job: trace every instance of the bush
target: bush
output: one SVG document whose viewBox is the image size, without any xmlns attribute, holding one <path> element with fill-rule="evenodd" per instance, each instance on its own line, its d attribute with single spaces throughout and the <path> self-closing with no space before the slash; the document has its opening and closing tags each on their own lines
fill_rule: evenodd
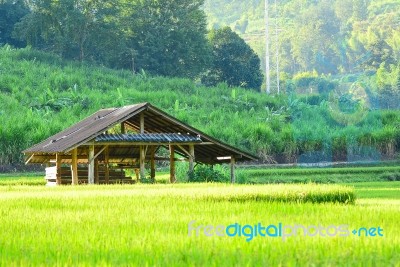
<svg viewBox="0 0 400 267">
<path fill-rule="evenodd" d="M 294 75 L 293 80 L 296 87 L 306 87 L 310 86 L 311 83 L 315 82 L 318 78 L 318 73 L 315 71 L 311 72 L 307 72 L 297 73 L 298 74 Z"/>
<path fill-rule="evenodd" d="M 312 94 L 314 95 L 308 95 L 300 97 L 299 100 L 300 101 L 309 105 L 312 105 L 319 106 L 324 98 L 323 96 L 316 94 Z"/>
<path fill-rule="evenodd" d="M 191 182 L 227 182 L 230 180 L 229 179 L 222 171 L 214 169 L 209 166 L 203 165 L 199 165 L 201 166 L 197 166 L 194 172 L 188 174 L 188 181 Z"/>
<path fill-rule="evenodd" d="M 400 181 L 400 172 L 388 173 L 389 172 L 385 173 L 384 173 L 380 175 L 380 177 L 382 180 L 393 181 Z"/>
</svg>

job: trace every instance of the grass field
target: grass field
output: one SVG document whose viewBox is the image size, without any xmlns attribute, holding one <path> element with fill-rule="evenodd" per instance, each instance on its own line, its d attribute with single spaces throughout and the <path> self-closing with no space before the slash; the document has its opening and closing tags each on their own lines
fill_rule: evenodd
<svg viewBox="0 0 400 267">
<path fill-rule="evenodd" d="M 369 166 L 347 167 L 313 168 L 298 167 L 296 168 L 237 168 L 237 183 L 246 184 L 259 184 L 282 183 L 321 183 L 325 184 L 332 183 L 372 182 L 387 181 L 400 181 L 400 165 L 388 166 L 385 165 L 381 166 Z M 9 174 L 0 174 L 0 185 L 45 185 L 45 180 L 43 179 L 44 173 L 19 173 Z M 169 171 L 157 171 L 156 183 L 168 183 L 169 177 Z M 229 181 L 230 169 L 222 167 L 217 170 L 221 170 L 227 181 Z M 183 181 L 186 179 L 178 179 Z M 129 175 L 134 175 L 133 173 Z"/>
<path fill-rule="evenodd" d="M 381 198 L 390 199 L 396 199 L 400 200 L 400 182 L 367 182 L 363 183 L 358 183 L 348 184 L 355 188 L 358 197 L 362 199 L 383 199 Z M 400 213 L 400 208 L 399 211 Z"/>
<path fill-rule="evenodd" d="M 389 181 L 400 181 L 400 166 L 361 166 L 357 167 L 347 167 L 325 168 L 273 168 L 241 169 L 239 172 L 239 182 L 255 184 L 276 183 L 306 183 L 310 182 L 319 183 L 337 183 L 360 182 Z"/>
<path fill-rule="evenodd" d="M 296 185 L 228 185 L 218 184 L 134 185 L 55 187 L 16 185 L 4 182 L 11 179 L 3 176 L 0 181 L 0 222 L 3 227 L 0 233 L 0 266 L 20 265 L 71 266 L 159 265 L 192 266 L 206 265 L 211 266 L 277 266 L 319 265 L 330 266 L 400 266 L 400 233 L 398 229 L 400 218 L 400 182 L 376 182 L 329 185 L 304 184 Z M 190 221 L 194 227 L 209 225 L 254 224 L 291 226 L 298 225 L 324 227 L 346 225 L 348 230 L 376 227 L 383 229 L 383 236 L 350 235 L 346 237 L 338 236 L 331 237 L 305 236 L 300 230 L 297 236 L 287 237 L 285 241 L 280 237 L 266 237 L 256 236 L 249 242 L 245 236 L 205 236 L 201 231 L 196 237 L 196 231 L 189 231 Z M 346 198 L 354 200 L 354 193 L 358 199 L 344 203 Z M 26 180 L 39 178 L 26 177 L 19 180 Z"/>
</svg>

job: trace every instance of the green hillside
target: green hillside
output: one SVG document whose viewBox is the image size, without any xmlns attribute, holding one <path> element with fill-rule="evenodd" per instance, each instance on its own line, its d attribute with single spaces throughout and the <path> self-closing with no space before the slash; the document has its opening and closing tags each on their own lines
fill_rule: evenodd
<svg viewBox="0 0 400 267">
<path fill-rule="evenodd" d="M 292 75 L 300 72 L 316 70 L 320 74 L 343 74 L 376 71 L 383 63 L 387 68 L 391 64 L 397 65 L 400 59 L 400 2 L 396 0 L 321 0 L 315 1 L 293 0 L 280 0 L 274 1 L 268 0 L 269 4 L 271 43 L 271 50 L 275 51 L 276 43 L 279 47 L 280 61 L 280 71 Z M 238 32 L 257 52 L 263 60 L 265 53 L 265 34 L 264 1 L 260 0 L 243 1 L 237 0 L 224 0 L 214 1 L 206 0 L 204 7 L 210 28 L 217 28 L 227 25 Z M 279 42 L 275 41 L 274 23 L 278 24 Z M 274 56 L 271 63 L 276 64 Z"/>
<path fill-rule="evenodd" d="M 0 45 L 9 44 L 15 47 L 30 47 L 58 55 L 64 59 L 96 64 L 116 69 L 125 69 L 139 74 L 142 70 L 153 76 L 162 76 L 188 78 L 212 85 L 224 81 L 231 85 L 251 88 L 264 92 L 266 87 L 261 85 L 260 62 L 239 36 L 232 34 L 218 34 L 206 29 L 225 27 L 229 26 L 257 51 L 261 61 L 265 61 L 265 36 L 264 1 L 258 0 L 245 1 L 231 0 L 208 1 L 202 0 L 175 0 L 129 1 L 115 0 L 111 2 L 75 1 L 19 1 L 6 0 L 0 2 Z M 362 80 L 374 94 L 386 95 L 385 108 L 399 107 L 386 102 L 400 102 L 400 2 L 396 0 L 319 0 L 315 1 L 295 0 L 269 1 L 270 27 L 270 51 L 271 80 L 276 81 L 277 71 L 276 62 L 279 58 L 279 75 L 282 93 L 292 93 L 295 86 L 301 94 L 325 93 L 329 89 L 317 81 L 310 86 L 310 79 L 323 79 L 330 83 L 347 79 L 350 74 L 353 81 Z M 276 94 L 277 86 L 270 91 Z M 296 80 L 303 80 L 296 85 Z"/>
<path fill-rule="evenodd" d="M 368 105 L 353 98 L 361 93 L 353 87 L 353 94 L 346 98 L 337 99 L 332 95 L 325 97 L 316 95 L 303 97 L 289 96 L 269 96 L 240 88 L 230 88 L 224 84 L 214 87 L 205 87 L 187 79 L 151 77 L 144 72 L 134 75 L 128 71 L 119 71 L 62 60 L 57 56 L 29 49 L 14 49 L 7 46 L 0 49 L 0 164 L 22 164 L 22 150 L 63 129 L 101 108 L 120 106 L 142 102 L 150 102 L 163 110 L 219 139 L 258 155 L 265 162 L 296 162 L 373 160 L 392 159 L 397 158 L 400 142 L 400 112 L 391 110 L 379 110 L 373 107 L 373 97 Z"/>
<path fill-rule="evenodd" d="M 53 55 L 29 49 L 12 49 L 7 46 L 0 49 L 0 130 L 0 164 L 21 163 L 22 157 L 20 151 L 50 135 L 55 133 L 85 117 L 101 108 L 120 106 L 143 102 L 149 102 L 184 121 L 216 137 L 255 153 L 264 149 L 262 143 L 269 146 L 264 138 L 271 136 L 270 129 L 264 122 L 271 116 L 266 107 L 277 111 L 284 102 L 283 98 L 276 98 L 237 88 L 229 88 L 223 84 L 216 88 L 202 87 L 187 79 L 180 79 L 156 77 L 150 77 L 145 73 L 134 75 L 128 71 L 119 71 L 61 60 Z M 257 138 L 265 131 L 265 137 Z"/>
</svg>

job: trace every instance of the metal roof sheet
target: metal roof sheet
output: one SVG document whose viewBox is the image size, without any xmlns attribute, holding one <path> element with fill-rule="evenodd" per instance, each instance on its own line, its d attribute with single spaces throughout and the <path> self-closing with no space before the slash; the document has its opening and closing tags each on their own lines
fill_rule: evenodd
<svg viewBox="0 0 400 267">
<path fill-rule="evenodd" d="M 23 151 L 23 153 L 46 153 L 67 152 L 83 143 L 85 143 L 90 140 L 101 134 L 114 125 L 123 121 L 131 116 L 135 115 L 146 107 L 147 103 L 133 105 L 117 108 L 102 109 L 74 125 L 34 146 Z"/>
<path fill-rule="evenodd" d="M 169 133 L 144 133 L 142 134 L 102 134 L 96 137 L 95 140 L 97 142 L 143 142 L 166 143 L 185 143 L 189 142 L 196 143 L 202 142 L 200 136 L 194 136 L 185 134 Z"/>
</svg>

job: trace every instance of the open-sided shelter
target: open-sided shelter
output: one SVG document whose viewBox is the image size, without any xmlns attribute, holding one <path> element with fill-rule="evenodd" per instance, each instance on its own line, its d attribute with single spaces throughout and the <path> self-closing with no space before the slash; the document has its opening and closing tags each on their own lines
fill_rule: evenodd
<svg viewBox="0 0 400 267">
<path fill-rule="evenodd" d="M 23 151 L 26 157 L 26 163 L 33 163 L 46 164 L 55 163 L 56 184 L 67 183 L 77 184 L 82 183 L 110 183 L 117 180 L 121 182 L 128 180 L 115 169 L 138 168 L 141 180 L 146 177 L 145 162 L 150 163 L 150 178 L 155 179 L 155 160 L 170 160 L 170 182 L 175 182 L 175 161 L 183 159 L 189 161 L 189 171 L 193 171 L 195 163 L 210 164 L 231 163 L 231 181 L 235 182 L 234 168 L 235 162 L 255 160 L 255 156 L 220 141 L 180 121 L 157 108 L 149 103 L 143 103 L 116 108 L 102 109 L 83 120 L 63 131 L 52 136 L 40 143 Z M 155 155 L 160 147 L 166 147 L 169 151 L 169 157 L 160 158 Z M 182 155 L 181 159 L 176 158 L 176 154 Z M 114 133 L 117 126 L 120 133 Z M 61 165 L 71 165 L 67 169 Z M 77 166 L 88 166 L 83 168 Z"/>
</svg>

